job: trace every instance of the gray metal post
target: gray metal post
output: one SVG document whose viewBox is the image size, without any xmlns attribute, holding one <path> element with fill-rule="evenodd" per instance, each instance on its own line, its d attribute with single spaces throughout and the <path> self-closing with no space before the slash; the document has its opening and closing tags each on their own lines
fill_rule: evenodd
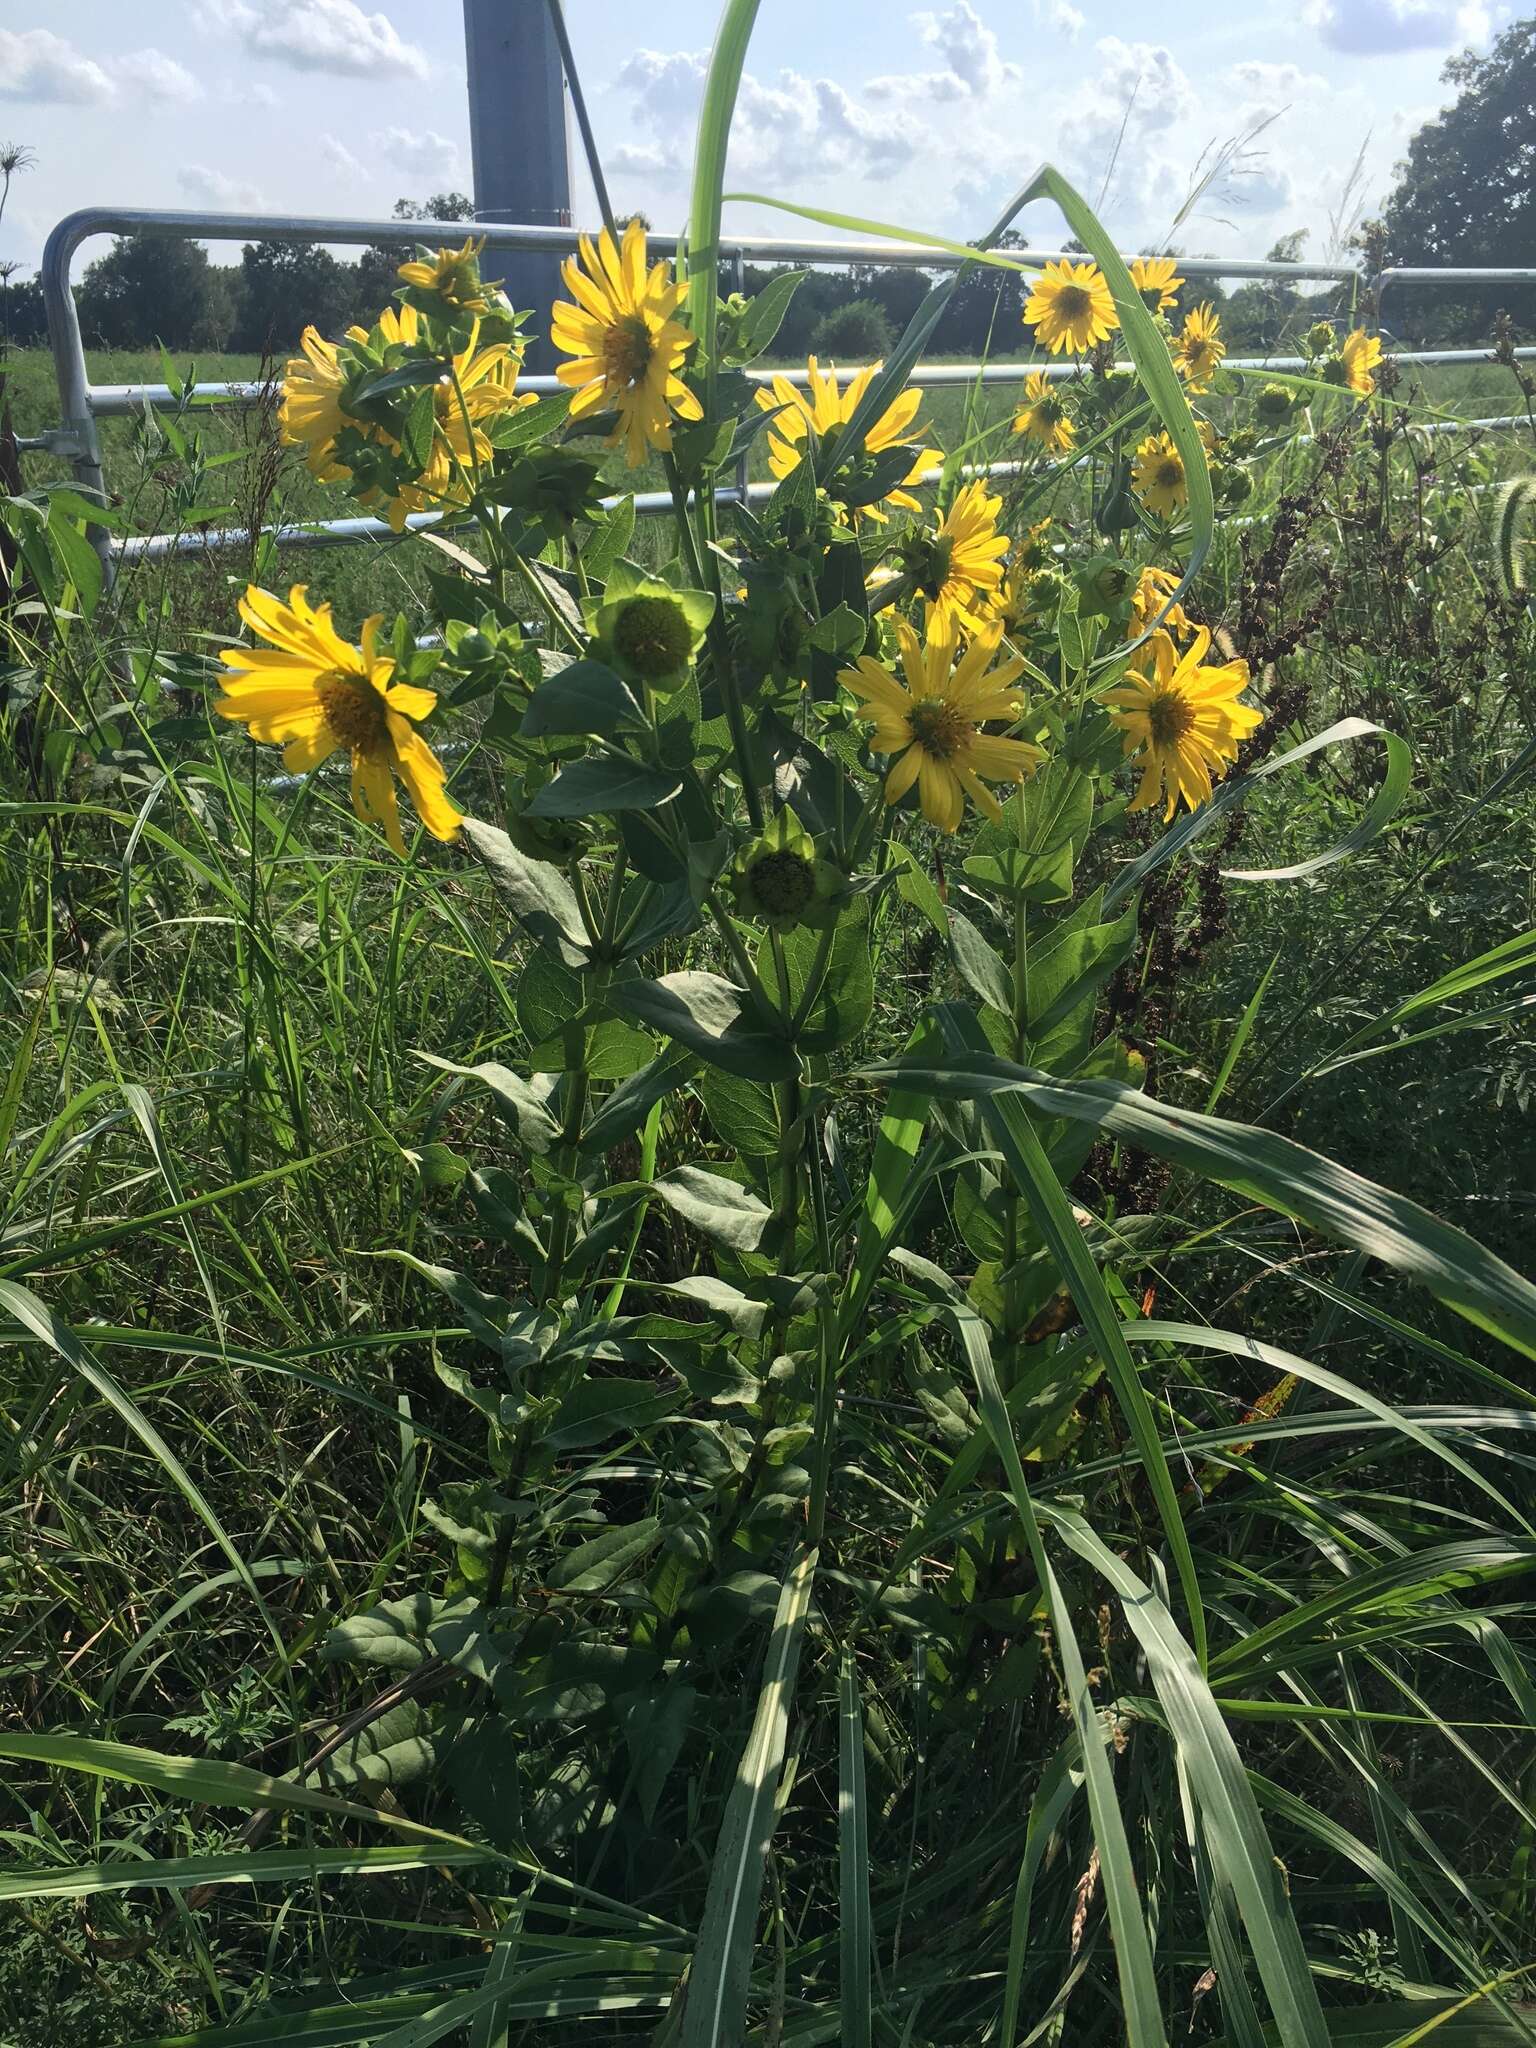
<svg viewBox="0 0 1536 2048">
<path fill-rule="evenodd" d="M 566 96 L 559 45 L 545 0 L 463 0 L 474 191 L 480 221 L 560 227 L 572 224 Z M 530 370 L 552 369 L 557 358 L 548 341 L 550 305 L 560 292 L 558 259 L 538 254 L 502 254 L 486 248 L 485 274 L 500 277 L 515 307 L 533 309 L 527 365 Z"/>
</svg>

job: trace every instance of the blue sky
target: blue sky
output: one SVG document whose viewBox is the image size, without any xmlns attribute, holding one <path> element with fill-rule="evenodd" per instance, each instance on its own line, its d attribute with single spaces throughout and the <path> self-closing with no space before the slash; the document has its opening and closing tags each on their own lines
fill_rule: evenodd
<svg viewBox="0 0 1536 2048">
<path fill-rule="evenodd" d="M 1172 0 L 1157 9 L 1110 0 L 763 0 L 733 139 L 731 178 L 742 187 L 960 236 L 976 234 L 1040 160 L 1054 161 L 1095 202 L 1115 156 L 1103 209 L 1126 249 L 1161 243 L 1208 154 L 1264 121 L 1269 123 L 1177 232 L 1185 253 L 1260 254 L 1283 232 L 1306 228 L 1308 256 L 1324 259 L 1358 153 L 1366 152 L 1355 199 L 1374 211 L 1413 130 L 1445 101 L 1438 72 L 1452 50 L 1484 46 L 1510 13 L 1498 0 Z M 450 0 L 62 0 L 6 0 L 0 35 L 0 136 L 28 144 L 38 161 L 19 179 L 0 229 L 0 255 L 33 266 L 50 223 L 71 208 L 98 203 L 385 216 L 396 198 L 470 183 L 461 6 Z M 616 204 L 671 228 L 683 216 L 698 86 L 719 12 L 715 1 L 566 0 L 566 15 Z M 1060 224 L 1041 206 L 1021 223 L 1037 247 L 1056 244 Z M 736 226 L 795 233 L 794 222 L 737 208 Z M 577 179 L 577 217 L 593 218 L 588 186 Z"/>
</svg>

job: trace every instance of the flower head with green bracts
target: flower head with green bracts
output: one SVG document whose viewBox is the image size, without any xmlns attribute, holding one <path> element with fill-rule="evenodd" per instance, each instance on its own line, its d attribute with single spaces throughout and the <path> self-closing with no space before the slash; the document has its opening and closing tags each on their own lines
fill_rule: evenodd
<svg viewBox="0 0 1536 2048">
<path fill-rule="evenodd" d="M 478 260 L 485 246 L 485 237 L 467 237 L 459 248 L 440 247 L 434 252 L 425 252 L 399 266 L 397 274 L 405 286 L 427 297 L 425 310 L 431 310 L 433 300 L 441 301 L 444 307 L 460 313 L 488 314 L 506 302 L 497 288 L 485 285 L 479 274 Z"/>
<path fill-rule="evenodd" d="M 738 914 L 782 933 L 801 925 L 824 928 L 836 921 L 842 879 L 837 870 L 817 855 L 815 843 L 795 813 L 787 807 L 778 811 L 759 836 L 739 852 L 730 879 Z"/>
<path fill-rule="evenodd" d="M 715 610 L 711 593 L 677 588 L 622 561 L 614 568 L 603 596 L 587 600 L 588 625 L 595 641 L 594 653 L 627 680 L 665 695 L 683 687 Z"/>
</svg>

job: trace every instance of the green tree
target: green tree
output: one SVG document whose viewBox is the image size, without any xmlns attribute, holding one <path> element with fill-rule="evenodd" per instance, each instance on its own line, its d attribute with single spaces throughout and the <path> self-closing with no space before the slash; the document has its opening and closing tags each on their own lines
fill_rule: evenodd
<svg viewBox="0 0 1536 2048">
<path fill-rule="evenodd" d="M 295 347 L 304 328 L 311 324 L 328 336 L 342 329 L 351 315 L 356 294 L 356 266 L 344 265 L 320 245 L 263 241 L 243 248 L 239 285 L 239 309 L 235 324 L 234 346 L 242 350 L 277 353 Z"/>
<path fill-rule="evenodd" d="M 891 324 L 884 310 L 876 300 L 866 298 L 853 301 L 828 313 L 819 321 L 812 339 L 812 352 L 823 358 L 846 364 L 871 362 L 884 356 L 893 344 L 894 336 Z"/>
<path fill-rule="evenodd" d="M 140 348 L 163 344 L 168 347 L 223 347 L 227 341 L 230 304 L 226 288 L 204 249 L 192 241 L 144 236 L 117 238 L 111 251 L 87 268 L 76 300 L 81 327 L 86 342 L 109 347 Z"/>
<path fill-rule="evenodd" d="M 1467 51 L 1451 59 L 1442 70 L 1442 82 L 1459 89 L 1454 103 L 1415 133 L 1384 216 L 1392 261 L 1410 264 L 1489 267 L 1528 266 L 1536 249 L 1536 16 L 1507 27 L 1484 56 Z M 1504 285 L 1480 296 L 1482 311 L 1500 304 L 1528 319 L 1536 312 L 1536 292 Z"/>
</svg>

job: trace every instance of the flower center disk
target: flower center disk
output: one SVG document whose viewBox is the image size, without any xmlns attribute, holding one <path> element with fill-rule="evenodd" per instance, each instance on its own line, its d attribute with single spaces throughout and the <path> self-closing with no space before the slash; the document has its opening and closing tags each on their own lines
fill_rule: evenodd
<svg viewBox="0 0 1536 2048">
<path fill-rule="evenodd" d="M 650 363 L 652 350 L 651 334 L 644 319 L 632 313 L 612 323 L 603 334 L 602 353 L 606 379 L 610 384 L 632 386 L 642 382 Z"/>
<path fill-rule="evenodd" d="M 1092 311 L 1092 303 L 1087 292 L 1080 287 L 1075 285 L 1062 288 L 1057 300 L 1057 312 L 1062 319 L 1072 322 L 1085 318 Z"/>
<path fill-rule="evenodd" d="M 798 913 L 810 902 L 815 890 L 814 867 L 802 856 L 786 850 L 764 854 L 751 864 L 750 883 L 753 894 L 764 910 L 775 917 Z"/>
<path fill-rule="evenodd" d="M 941 700 L 923 699 L 913 704 L 906 718 L 913 738 L 930 756 L 938 760 L 946 760 L 962 750 L 974 738 L 975 728 L 957 709 Z"/>
<path fill-rule="evenodd" d="M 338 675 L 318 682 L 316 692 L 330 728 L 340 743 L 355 752 L 368 753 L 383 743 L 386 737 L 385 706 L 381 697 L 371 687 Z"/>
<path fill-rule="evenodd" d="M 1195 714 L 1193 705 L 1178 691 L 1172 691 L 1152 699 L 1147 711 L 1150 733 L 1155 744 L 1164 747 L 1174 746 L 1188 734 L 1194 724 Z"/>
</svg>

